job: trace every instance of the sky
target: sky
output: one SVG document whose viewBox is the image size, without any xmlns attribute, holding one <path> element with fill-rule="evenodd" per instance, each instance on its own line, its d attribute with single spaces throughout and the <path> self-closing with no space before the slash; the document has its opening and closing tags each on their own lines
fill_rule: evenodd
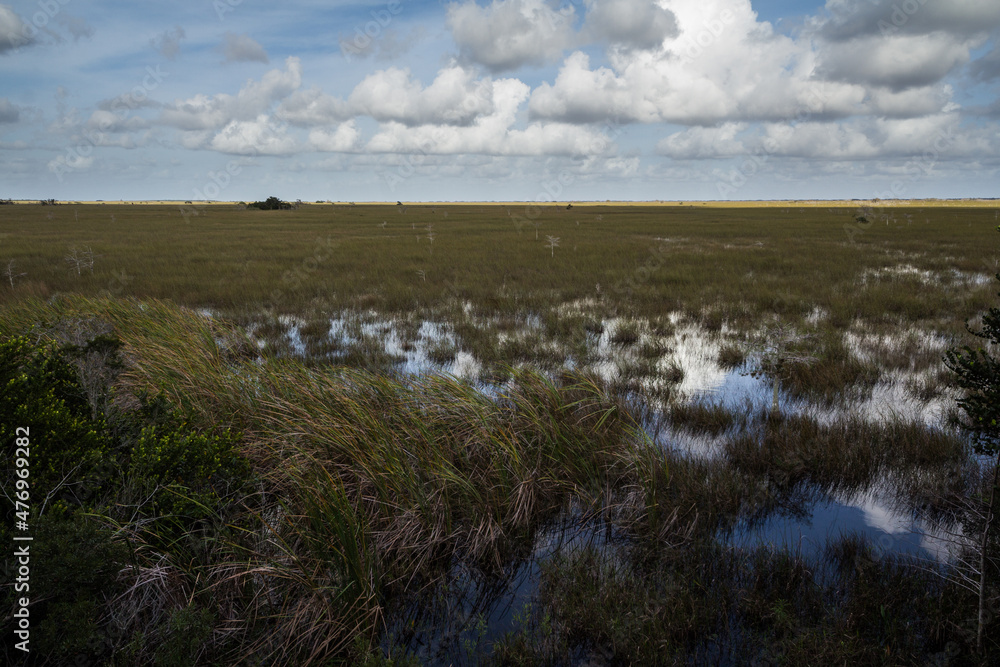
<svg viewBox="0 0 1000 667">
<path fill-rule="evenodd" d="M 200 0 L 196 2 L 36 0 L 0 3 L 0 197 L 17 199 L 128 200 L 259 200 L 270 196 L 308 201 L 522 201 L 962 198 L 1000 196 L 1000 0 L 540 0 L 438 1 Z"/>
</svg>

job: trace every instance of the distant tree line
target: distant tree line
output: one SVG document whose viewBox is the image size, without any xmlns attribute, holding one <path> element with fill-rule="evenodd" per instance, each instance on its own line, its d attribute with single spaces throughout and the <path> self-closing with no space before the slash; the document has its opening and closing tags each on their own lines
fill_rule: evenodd
<svg viewBox="0 0 1000 667">
<path fill-rule="evenodd" d="M 295 207 L 291 203 L 281 200 L 276 197 L 272 196 L 263 201 L 254 202 L 247 204 L 247 209 L 268 210 L 289 210 Z"/>
</svg>

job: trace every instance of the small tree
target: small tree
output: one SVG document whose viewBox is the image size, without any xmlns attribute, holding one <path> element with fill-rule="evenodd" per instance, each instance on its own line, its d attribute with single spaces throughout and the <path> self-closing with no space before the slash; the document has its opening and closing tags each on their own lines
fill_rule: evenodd
<svg viewBox="0 0 1000 667">
<path fill-rule="evenodd" d="M 273 196 L 272 196 L 263 201 L 254 202 L 247 205 L 247 209 L 270 210 L 289 210 L 293 208 L 293 205 L 278 198 Z"/>
<path fill-rule="evenodd" d="M 558 237 L 551 236 L 547 236 L 547 241 L 546 246 L 549 247 L 552 253 L 552 257 L 554 257 L 554 249 L 559 246 L 560 240 Z"/>
<path fill-rule="evenodd" d="M 1000 483 L 1000 361 L 991 354 L 1000 343 L 1000 308 L 993 307 L 982 317 L 982 330 L 976 332 L 966 323 L 967 330 L 974 335 L 989 342 L 988 350 L 982 348 L 974 349 L 968 346 L 948 350 L 944 359 L 946 367 L 957 375 L 957 383 L 967 394 L 957 403 L 967 416 L 964 425 L 973 435 L 973 447 L 978 454 L 992 456 L 994 465 L 992 484 L 984 503 L 984 523 L 979 548 L 979 561 L 977 650 L 982 651 L 985 619 L 987 580 L 987 569 L 992 560 L 988 557 L 992 529 L 996 514 L 995 504 Z"/>
<path fill-rule="evenodd" d="M 70 248 L 70 253 L 64 258 L 66 262 L 70 264 L 72 268 L 75 268 L 77 275 L 81 275 L 83 269 L 88 269 L 93 275 L 93 268 L 95 255 L 89 245 L 81 250 L 74 246 Z"/>
<path fill-rule="evenodd" d="M 11 288 L 14 288 L 14 283 L 17 278 L 22 277 L 26 275 L 26 273 L 15 273 L 15 267 L 16 263 L 14 259 L 10 259 L 7 264 L 4 274 L 8 279 L 10 283 Z"/>
</svg>

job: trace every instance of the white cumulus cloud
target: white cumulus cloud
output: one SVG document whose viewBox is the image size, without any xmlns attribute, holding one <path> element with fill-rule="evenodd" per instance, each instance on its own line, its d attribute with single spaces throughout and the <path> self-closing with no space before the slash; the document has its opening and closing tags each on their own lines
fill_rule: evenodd
<svg viewBox="0 0 1000 667">
<path fill-rule="evenodd" d="M 449 67 L 438 72 L 434 81 L 425 88 L 412 78 L 408 70 L 395 68 L 379 71 L 367 77 L 356 86 L 348 99 L 348 103 L 355 114 L 367 115 L 380 121 L 395 121 L 410 125 L 441 123 L 463 125 L 484 114 L 488 114 L 493 110 L 492 85 L 489 80 L 477 80 L 472 72 L 461 67 Z"/>
<path fill-rule="evenodd" d="M 297 152 L 300 147 L 293 137 L 289 135 L 285 126 L 278 124 L 269 116 L 263 114 L 251 121 L 231 121 L 211 139 L 207 147 L 220 152 L 243 155 L 288 155 Z"/>
<path fill-rule="evenodd" d="M 571 24 L 576 14 L 571 6 L 565 11 L 557 10 L 543 0 L 493 0 L 489 6 L 481 7 L 471 0 L 466 3 L 450 5 L 447 10 L 447 24 L 463 58 L 494 71 L 513 70 L 525 65 L 538 65 L 558 59 L 576 36 Z"/>
<path fill-rule="evenodd" d="M 269 70 L 259 81 L 249 80 L 236 95 L 218 94 L 211 96 L 199 94 L 187 99 L 177 101 L 164 108 L 159 119 L 159 123 L 185 130 L 206 130 L 220 128 L 234 121 L 255 121 L 262 114 L 300 88 L 302 81 L 302 68 L 300 58 L 290 57 L 286 59 L 284 70 Z"/>
<path fill-rule="evenodd" d="M 674 15 L 670 10 L 663 7 L 655 0 L 588 0 L 584 33 L 599 40 L 605 40 L 613 44 L 642 49 L 655 48 L 659 47 L 665 38 L 677 35 L 677 23 Z"/>
<path fill-rule="evenodd" d="M 360 133 L 357 129 L 354 120 L 342 123 L 333 131 L 323 128 L 314 129 L 309 134 L 309 146 L 318 152 L 348 152 L 356 149 L 360 138 Z"/>
</svg>

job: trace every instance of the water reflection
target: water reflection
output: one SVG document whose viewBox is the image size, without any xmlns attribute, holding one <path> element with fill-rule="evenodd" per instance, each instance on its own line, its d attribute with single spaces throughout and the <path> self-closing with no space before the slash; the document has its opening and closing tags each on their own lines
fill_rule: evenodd
<svg viewBox="0 0 1000 667">
<path fill-rule="evenodd" d="M 610 525 L 600 521 L 584 521 L 571 517 L 539 531 L 530 554 L 505 565 L 499 573 L 483 573 L 461 562 L 455 564 L 444 581 L 407 601 L 400 613 L 390 614 L 391 620 L 381 647 L 388 655 L 401 650 L 425 665 L 448 665 L 477 664 L 493 645 L 505 635 L 522 629 L 532 604 L 536 602 L 543 564 L 558 556 L 568 557 L 587 548 L 595 548 L 603 552 L 607 562 L 619 562 L 619 548 L 624 539 Z"/>
<path fill-rule="evenodd" d="M 647 322 L 631 323 L 637 333 L 632 343 L 622 345 L 619 330 L 624 322 L 616 318 L 603 320 L 601 331 L 589 334 L 587 350 L 576 362 L 567 351 L 565 365 L 593 372 L 610 383 L 621 378 L 625 369 L 646 360 L 652 372 L 639 377 L 632 396 L 644 408 L 645 425 L 658 442 L 686 456 L 718 458 L 727 439 L 745 430 L 762 428 L 761 417 L 771 410 L 773 385 L 766 379 L 749 375 L 752 360 L 737 369 L 724 368 L 719 360 L 722 343 L 731 332 L 712 333 L 674 313 L 667 331 L 652 332 Z M 400 645 L 427 664 L 460 664 L 469 661 L 467 651 L 478 652 L 518 626 L 516 617 L 537 594 L 542 563 L 587 544 L 608 544 L 603 528 L 570 523 L 540 532 L 531 553 L 506 565 L 499 574 L 487 575 L 457 563 L 446 580 L 393 615 L 386 646 Z M 909 504 L 899 501 L 898 485 L 886 481 L 867 487 L 833 491 L 809 488 L 788 499 L 777 512 L 741 520 L 734 528 L 718 535 L 720 542 L 747 549 L 764 546 L 822 560 L 828 544 L 850 535 L 861 535 L 880 554 L 908 554 L 942 565 L 952 564 L 965 544 L 961 524 L 939 524 L 917 514 Z M 327 337 L 332 343 L 331 361 L 343 357 L 352 346 L 384 353 L 394 364 L 395 370 L 406 375 L 445 373 L 468 379 L 493 397 L 503 388 L 480 383 L 484 369 L 475 356 L 463 348 L 453 326 L 444 322 L 395 320 L 346 314 L 331 320 Z M 784 416 L 803 415 L 827 426 L 850 416 L 878 424 L 896 421 L 943 429 L 945 413 L 954 400 L 946 391 L 921 399 L 911 388 L 940 369 L 932 366 L 918 370 L 912 368 L 882 369 L 880 381 L 866 393 L 846 391 L 838 405 L 823 405 L 779 391 L 778 408 Z M 664 414 L 674 406 L 693 402 L 752 419 L 733 419 L 733 426 L 715 435 L 665 423 Z M 845 343 L 857 359 L 880 367 L 878 355 L 893 340 L 855 333 L 845 333 Z M 282 317 L 288 349 L 295 355 L 307 356 L 310 342 L 302 336 L 303 320 Z M 543 323 L 536 317 L 523 320 L 519 331 L 496 333 L 496 339 L 540 335 Z M 914 338 L 921 353 L 938 354 L 946 342 L 933 334 Z M 665 378 L 679 368 L 679 379 Z M 610 560 L 615 550 L 605 550 Z"/>
<path fill-rule="evenodd" d="M 732 333 L 724 326 L 716 334 L 684 319 L 680 313 L 673 313 L 667 318 L 673 331 L 655 334 L 646 321 L 626 322 L 620 318 L 604 319 L 601 334 L 589 335 L 585 360 L 577 360 L 565 349 L 564 367 L 593 372 L 609 384 L 620 380 L 627 369 L 640 363 L 639 349 L 663 350 L 649 361 L 648 372 L 640 374 L 633 386 L 654 409 L 667 409 L 670 402 L 687 401 L 711 402 L 733 410 L 752 404 L 756 409 L 770 409 L 773 385 L 768 380 L 750 376 L 752 360 L 736 370 L 724 368 L 719 361 L 721 344 Z M 444 373 L 477 382 L 484 372 L 481 362 L 463 346 L 452 325 L 445 322 L 383 319 L 376 313 L 344 313 L 330 320 L 322 354 L 332 362 L 345 358 L 351 348 L 384 356 L 395 371 L 408 375 Z M 808 414 L 825 425 L 851 414 L 882 424 L 891 418 L 940 427 L 955 399 L 946 388 L 924 398 L 914 393 L 914 388 L 931 381 L 941 364 L 921 369 L 883 369 L 879 382 L 871 390 L 857 395 L 846 388 L 841 405 L 820 405 L 779 391 L 779 409 L 786 414 Z M 844 334 L 845 344 L 858 361 L 877 364 L 879 357 L 899 339 L 851 330 Z M 301 333 L 306 321 L 292 316 L 279 316 L 285 345 L 292 356 L 310 357 L 310 342 Z M 915 331 L 907 334 L 921 352 L 938 357 L 948 342 L 940 335 Z M 518 331 L 497 333 L 498 341 L 538 333 L 542 328 L 538 316 L 524 318 Z M 615 342 L 621 326 L 634 326 L 639 337 L 635 344 L 625 345 Z M 492 322 L 475 320 L 475 325 L 489 330 Z M 549 341 L 549 346 L 558 346 L 558 341 Z"/>
<path fill-rule="evenodd" d="M 733 546 L 752 548 L 763 546 L 789 551 L 813 558 L 820 558 L 829 544 L 851 534 L 863 536 L 878 554 L 908 554 L 943 564 L 953 563 L 967 545 L 960 524 L 940 524 L 921 517 L 905 503 L 895 499 L 896 494 L 890 489 L 873 488 L 827 493 L 813 488 L 807 498 L 787 511 L 774 513 L 759 520 L 750 519 L 742 521 L 731 531 L 720 537 Z"/>
</svg>

